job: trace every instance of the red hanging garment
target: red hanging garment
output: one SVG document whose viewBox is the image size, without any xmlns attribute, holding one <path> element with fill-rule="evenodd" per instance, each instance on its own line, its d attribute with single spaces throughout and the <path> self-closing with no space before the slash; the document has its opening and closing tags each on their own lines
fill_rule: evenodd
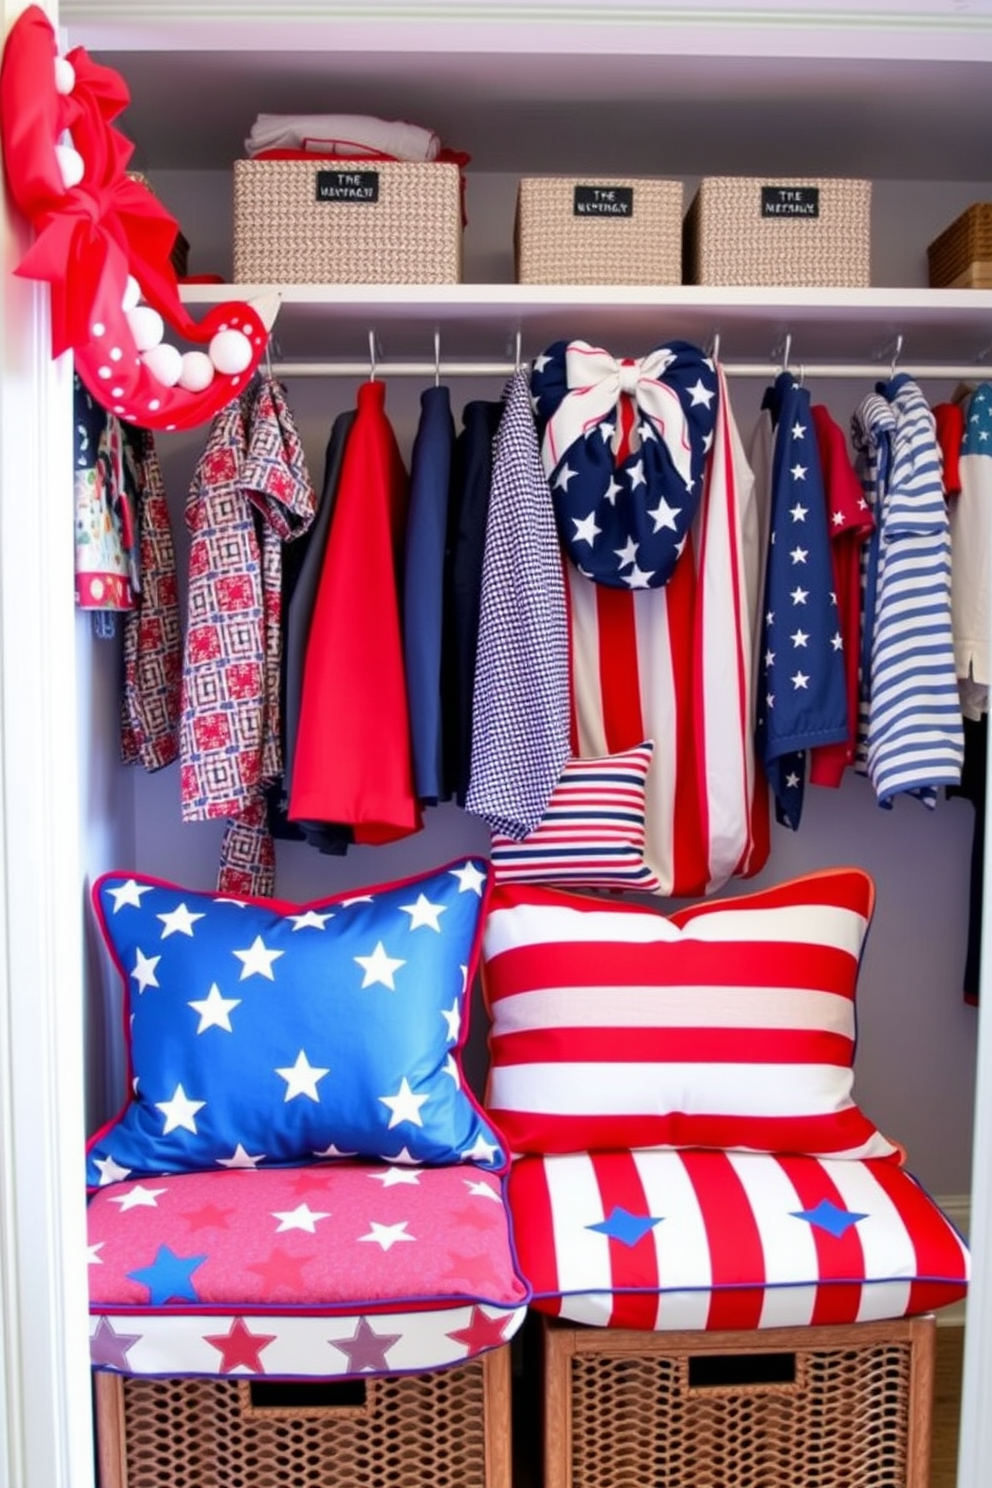
<svg viewBox="0 0 992 1488">
<path fill-rule="evenodd" d="M 350 824 L 357 843 L 376 844 L 396 840 L 420 829 L 422 820 L 413 782 L 407 695 L 403 658 L 398 577 L 405 533 L 409 482 L 394 433 L 385 413 L 385 385 L 371 380 L 359 388 L 356 417 L 346 446 L 333 521 L 327 544 L 307 646 L 298 737 L 293 763 L 289 816 L 294 821 Z"/>
</svg>

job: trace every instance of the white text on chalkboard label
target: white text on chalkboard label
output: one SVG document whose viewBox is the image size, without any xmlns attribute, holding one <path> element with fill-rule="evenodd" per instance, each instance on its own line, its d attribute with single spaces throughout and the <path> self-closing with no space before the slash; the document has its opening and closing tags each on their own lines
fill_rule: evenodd
<svg viewBox="0 0 992 1488">
<path fill-rule="evenodd" d="M 634 193 L 632 187 L 615 186 L 576 185 L 574 189 L 573 216 L 596 216 L 630 218 L 633 213 L 633 201 Z"/>
<path fill-rule="evenodd" d="M 761 191 L 761 213 L 762 217 L 819 218 L 819 188 L 807 186 L 762 186 Z"/>
<path fill-rule="evenodd" d="M 316 200 L 323 202 L 339 202 L 366 203 L 377 202 L 379 198 L 379 172 L 370 170 L 319 170 L 316 179 Z"/>
</svg>

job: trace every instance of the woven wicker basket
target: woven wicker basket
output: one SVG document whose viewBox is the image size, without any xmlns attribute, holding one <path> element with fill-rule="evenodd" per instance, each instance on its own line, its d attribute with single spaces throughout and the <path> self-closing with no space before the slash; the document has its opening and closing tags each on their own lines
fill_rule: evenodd
<svg viewBox="0 0 992 1488">
<path fill-rule="evenodd" d="M 96 1419 L 101 1488 L 230 1488 L 234 1484 L 274 1488 L 433 1488 L 440 1484 L 458 1484 L 462 1488 L 510 1488 L 510 1369 L 508 1346 L 447 1370 L 331 1383 L 250 1381 L 227 1378 L 157 1378 L 96 1374 Z"/>
<path fill-rule="evenodd" d="M 234 281 L 244 283 L 455 283 L 460 279 L 462 230 L 460 168 L 454 163 L 348 162 L 318 160 L 239 160 L 234 163 Z"/>
<path fill-rule="evenodd" d="M 681 182 L 659 179 L 534 177 L 519 181 L 515 230 L 516 277 L 519 283 L 628 285 L 681 283 L 681 226 L 683 191 Z"/>
<path fill-rule="evenodd" d="M 992 288 L 992 203 L 975 203 L 950 224 L 928 247 L 929 282 L 932 287 L 955 288 Z"/>
<path fill-rule="evenodd" d="M 722 1333 L 659 1332 L 571 1327 L 544 1320 L 544 1488 L 704 1488 L 911 1488 L 926 1488 L 929 1482 L 935 1319 L 931 1316 L 845 1326 L 811 1326 Z"/>
<path fill-rule="evenodd" d="M 684 256 L 686 283 L 721 285 L 867 287 L 870 282 L 870 221 L 871 183 L 865 180 L 813 178 L 802 181 L 763 178 L 705 177 L 685 218 Z"/>
</svg>

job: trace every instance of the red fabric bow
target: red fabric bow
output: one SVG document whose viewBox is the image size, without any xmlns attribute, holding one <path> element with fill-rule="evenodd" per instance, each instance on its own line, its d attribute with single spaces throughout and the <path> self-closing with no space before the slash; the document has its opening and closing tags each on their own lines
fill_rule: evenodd
<svg viewBox="0 0 992 1488">
<path fill-rule="evenodd" d="M 131 100 L 121 75 L 93 61 L 82 47 L 67 55 L 76 75 L 70 94 L 59 94 L 55 85 L 56 38 L 49 20 L 38 6 L 28 6 L 11 29 L 0 65 L 0 124 L 7 181 L 14 202 L 36 230 L 36 238 L 15 272 L 51 284 L 53 356 L 73 350 L 78 373 L 96 399 L 125 419 L 148 428 L 186 428 L 207 421 L 239 391 L 261 360 L 267 341 L 267 329 L 249 304 L 227 303 L 194 322 L 182 305 L 170 256 L 179 225 L 146 187 L 125 174 L 134 146 L 111 124 Z M 235 376 L 218 373 L 202 393 L 167 387 L 153 377 L 141 359 L 122 305 L 129 274 L 139 283 L 143 297 L 181 337 L 204 346 L 221 327 L 244 331 L 251 344 L 251 363 Z M 55 149 L 67 129 L 85 165 L 81 183 L 65 188 Z"/>
</svg>

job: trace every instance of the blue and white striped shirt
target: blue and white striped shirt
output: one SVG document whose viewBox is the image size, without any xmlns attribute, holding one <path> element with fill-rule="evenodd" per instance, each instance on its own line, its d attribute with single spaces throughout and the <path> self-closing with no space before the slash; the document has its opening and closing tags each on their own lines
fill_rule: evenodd
<svg viewBox="0 0 992 1488">
<path fill-rule="evenodd" d="M 955 667 L 951 613 L 951 554 L 949 529 L 933 415 L 917 384 L 903 373 L 866 398 L 853 416 L 852 433 L 862 485 L 877 522 L 865 564 L 861 725 L 858 762 L 871 781 L 880 805 L 889 805 L 900 792 L 914 795 L 933 808 L 939 787 L 959 783 L 963 758 L 963 730 Z"/>
</svg>

